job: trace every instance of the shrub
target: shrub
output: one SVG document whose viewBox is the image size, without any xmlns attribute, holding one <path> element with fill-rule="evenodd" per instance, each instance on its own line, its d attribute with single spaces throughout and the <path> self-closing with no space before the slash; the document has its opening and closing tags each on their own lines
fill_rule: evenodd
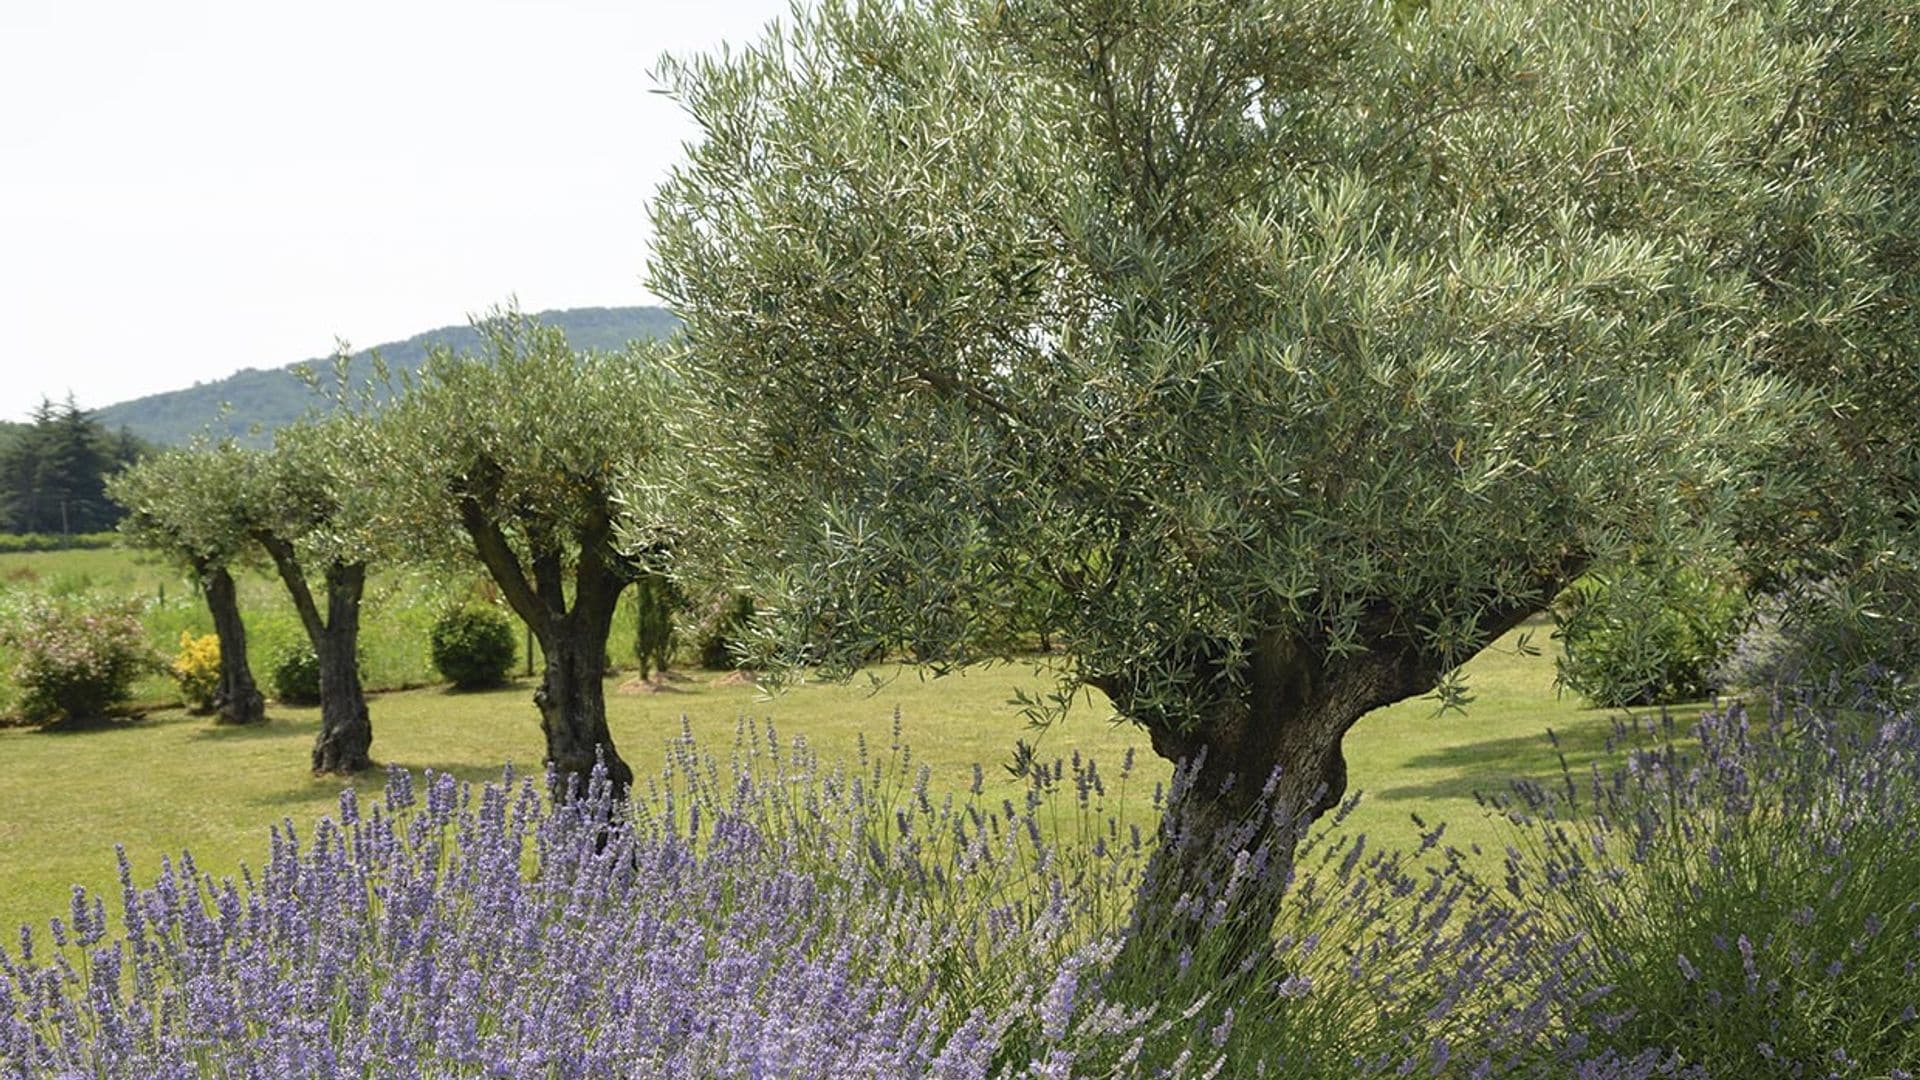
<svg viewBox="0 0 1920 1080">
<path fill-rule="evenodd" d="M 1848 579 L 1798 583 L 1758 601 L 1753 620 L 1733 644 L 1718 673 L 1723 682 L 1746 690 L 1816 696 L 1822 701 L 1847 707 L 1863 700 L 1915 702 L 1920 699 L 1920 564 L 1877 568 L 1879 572 Z"/>
<path fill-rule="evenodd" d="M 754 615 L 755 607 L 752 596 L 742 593 L 728 593 L 719 598 L 709 607 L 696 632 L 696 652 L 700 667 L 712 670 L 731 670 L 744 666 L 743 633 Z"/>
<path fill-rule="evenodd" d="M 35 597 L 21 606 L 0 634 L 13 656 L 11 679 L 19 695 L 17 706 L 21 716 L 36 723 L 97 718 L 106 715 L 128 699 L 134 678 L 158 665 L 148 644 L 136 604 L 127 603 L 93 603 L 74 598 Z"/>
<path fill-rule="evenodd" d="M 285 646 L 275 656 L 272 672 L 272 681 L 275 699 L 285 704 L 310 705 L 320 703 L 320 677 L 318 656 L 308 642 L 298 641 Z"/>
<path fill-rule="evenodd" d="M 1508 808 L 1525 827 L 1509 856 L 1510 886 L 1534 905 L 1559 934 L 1586 942 L 1573 968 L 1586 972 L 1567 993 L 1569 1022 L 1588 1052 L 1625 1059 L 1649 1054 L 1701 1076 L 1905 1077 L 1920 1059 L 1920 1021 L 1914 989 L 1920 970 L 1920 730 L 1912 713 L 1846 714 L 1778 706 L 1756 724 L 1740 706 L 1700 719 L 1696 743 L 1675 739 L 1671 724 L 1623 723 L 1617 733 L 1621 758 L 1580 785 L 1569 775 L 1560 793 L 1521 784 Z"/>
<path fill-rule="evenodd" d="M 199 712 L 210 710 L 221 679 L 219 642 L 217 636 L 212 634 L 196 636 L 189 631 L 182 630 L 179 641 L 179 650 L 169 666 L 183 699 L 192 710 Z"/>
<path fill-rule="evenodd" d="M 474 689 L 501 685 L 505 681 L 515 659 L 513 622 L 496 607 L 475 605 L 451 609 L 437 619 L 430 633 L 431 660 L 435 668 L 457 689 Z"/>
<path fill-rule="evenodd" d="M 673 617 L 675 608 L 680 605 L 681 597 L 670 581 L 657 574 L 649 574 L 642 577 L 635 585 L 635 610 L 636 614 L 634 654 L 639 664 L 639 676 L 644 679 L 653 671 L 664 672 L 668 669 L 676 642 Z"/>
<path fill-rule="evenodd" d="M 1561 598 L 1559 636 L 1566 650 L 1558 665 L 1560 681 L 1598 707 L 1621 707 L 1703 700 L 1718 688 L 1716 673 L 1738 632 L 1743 608 L 1739 591 L 1723 581 L 1693 570 L 1628 567 L 1610 576 L 1591 575 L 1575 583 Z"/>
</svg>

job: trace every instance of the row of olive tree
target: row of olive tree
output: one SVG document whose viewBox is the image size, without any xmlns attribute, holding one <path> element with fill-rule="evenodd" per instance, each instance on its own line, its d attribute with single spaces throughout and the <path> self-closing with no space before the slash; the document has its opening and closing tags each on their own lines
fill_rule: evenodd
<svg viewBox="0 0 1920 1080">
<path fill-rule="evenodd" d="M 762 579 L 765 637 L 797 662 L 845 669 L 880 648 L 949 663 L 992 653 L 1010 621 L 1056 626 L 1066 650 L 1063 691 L 1098 686 L 1164 757 L 1198 764 L 1174 814 L 1137 913 L 1157 926 L 1261 843 L 1281 866 L 1230 899 L 1251 943 L 1272 921 L 1297 825 L 1334 806 L 1349 786 L 1342 737 L 1369 710 L 1422 693 L 1463 703 L 1458 667 L 1595 566 L 1725 544 L 1744 520 L 1750 553 L 1774 565 L 1901 526 L 1876 507 L 1833 507 L 1818 529 L 1779 528 L 1860 462 L 1881 487 L 1915 478 L 1910 400 L 1888 434 L 1871 388 L 1913 392 L 1916 295 L 1916 9 L 1912 0 L 1387 4 L 1348 0 L 951 0 L 872 5 L 826 0 L 750 47 L 665 66 L 700 135 L 658 197 L 652 286 L 686 322 L 680 365 L 701 396 L 710 491 L 753 512 L 689 523 L 742 530 L 689 544 Z M 1807 466 L 1792 448 L 1822 441 L 1836 415 L 1854 432 L 1845 451 Z M 1182 943 L 1135 936 L 1153 963 Z"/>
<path fill-rule="evenodd" d="M 576 355 L 559 332 L 510 312 L 480 322 L 489 354 L 472 358 L 441 352 L 389 403 L 374 410 L 371 396 L 278 432 L 269 451 L 248 451 L 230 443 L 162 453 L 118 476 L 113 495 L 131 510 L 124 529 L 131 542 L 181 561 L 201 584 L 221 645 L 221 684 L 213 705 L 222 723 L 263 721 L 264 706 L 247 665 L 244 628 L 232 576 L 237 563 L 264 561 L 280 576 L 320 662 L 321 723 L 311 757 L 315 771 L 351 773 L 369 766 L 372 729 L 358 666 L 357 637 L 369 566 L 378 561 L 483 568 L 540 644 L 546 672 L 534 699 L 541 710 L 548 759 L 563 775 L 584 779 L 601 760 L 622 790 L 632 777 L 608 734 L 601 683 L 613 613 L 626 586 L 662 572 L 659 551 L 624 549 L 615 543 L 614 516 L 649 520 L 646 479 L 660 477 L 667 455 L 659 424 L 667 386 L 662 368 L 641 349 L 622 355 Z"/>
</svg>

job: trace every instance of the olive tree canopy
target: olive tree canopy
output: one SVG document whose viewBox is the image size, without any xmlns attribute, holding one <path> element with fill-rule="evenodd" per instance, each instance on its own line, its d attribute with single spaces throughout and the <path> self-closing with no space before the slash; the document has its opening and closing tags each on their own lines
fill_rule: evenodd
<svg viewBox="0 0 1920 1080">
<path fill-rule="evenodd" d="M 804 660 L 832 667 L 890 647 L 930 661 L 966 661 L 1000 645 L 1008 622 L 1057 626 L 1069 685 L 1099 686 L 1169 759 L 1204 758 L 1182 807 L 1204 828 L 1231 825 L 1265 789 L 1292 821 L 1323 811 L 1346 790 L 1342 735 L 1371 708 L 1436 690 L 1458 702 L 1457 665 L 1536 612 L 1583 569 L 1619 554 L 1710 540 L 1730 501 L 1772 481 L 1748 468 L 1795 397 L 1756 364 L 1756 335 L 1779 323 L 1729 239 L 1728 216 L 1768 206 L 1767 153 L 1831 43 L 1795 19 L 1809 5 L 1628 2 L 1389 4 L 1328 0 L 976 0 L 860 5 L 829 1 L 750 47 L 666 65 L 666 79 L 701 131 L 658 199 L 652 286 L 686 322 L 686 380 L 704 392 L 741 558 L 762 569 L 783 636 Z M 1167 898 L 1223 867 L 1215 854 L 1159 867 Z"/>
</svg>

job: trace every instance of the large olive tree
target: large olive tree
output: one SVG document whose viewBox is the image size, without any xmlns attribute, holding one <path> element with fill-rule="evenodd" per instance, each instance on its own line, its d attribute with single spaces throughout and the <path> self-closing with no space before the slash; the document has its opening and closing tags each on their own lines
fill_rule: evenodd
<svg viewBox="0 0 1920 1080">
<path fill-rule="evenodd" d="M 615 537 L 616 499 L 623 499 L 635 522 L 655 521 L 660 494 L 651 484 L 669 450 L 661 433 L 668 385 L 649 348 L 636 344 L 622 354 L 575 353 L 560 331 L 511 312 L 479 322 L 485 351 L 476 358 L 434 353 L 418 381 L 381 413 L 381 469 L 396 498 L 388 537 L 416 556 L 442 550 L 455 538 L 467 559 L 477 558 L 540 645 L 544 675 L 534 699 L 541 713 L 548 760 L 562 779 L 584 782 L 600 759 L 617 793 L 624 793 L 632 778 L 608 731 L 603 688 L 610 630 L 620 595 L 630 584 L 659 570 L 643 523 L 633 553 Z"/>
<path fill-rule="evenodd" d="M 1296 829 L 1348 790 L 1342 737 L 1369 710 L 1422 693 L 1462 703 L 1458 665 L 1534 615 L 1585 568 L 1618 555 L 1707 538 L 1734 494 L 1772 481 L 1744 467 L 1772 438 L 1789 392 L 1756 369 L 1752 335 L 1767 304 L 1727 243 L 1723 214 L 1765 201 L 1763 157 L 1823 46 L 1785 26 L 1798 4 L 1575 2 L 1394 5 L 1346 0 L 956 0 L 860 5 L 829 1 L 753 46 L 665 67 L 701 134 L 658 198 L 652 286 L 685 319 L 687 381 L 707 392 L 709 452 L 748 561 L 770 570 L 765 590 L 798 657 L 828 667 L 889 647 L 940 662 L 968 660 L 1021 620 L 1058 628 L 1068 685 L 1094 685 L 1189 774 L 1136 916 L 1160 924 L 1228 878 L 1237 851 L 1265 847 L 1265 885 L 1229 897 L 1247 927 L 1269 926 Z"/>
<path fill-rule="evenodd" d="M 211 701 L 218 723 L 253 724 L 265 721 L 265 702 L 248 664 L 246 634 L 232 569 L 250 553 L 247 495 L 253 459 L 229 441 L 217 445 L 168 450 L 148 456 L 108 479 L 108 496 L 128 510 L 118 528 L 129 545 L 158 553 L 188 569 L 207 603 L 220 649 L 220 679 Z"/>
<path fill-rule="evenodd" d="M 310 759 L 315 772 L 353 773 L 369 767 L 372 729 L 359 668 L 358 635 L 368 567 L 379 547 L 377 503 L 381 481 L 373 472 L 371 432 L 365 416 L 344 412 L 326 420 L 302 422 L 276 431 L 272 449 L 259 456 L 251 478 L 246 532 L 269 556 L 283 583 L 318 659 L 321 721 Z M 320 600 L 315 600 L 315 582 L 320 584 Z"/>
</svg>

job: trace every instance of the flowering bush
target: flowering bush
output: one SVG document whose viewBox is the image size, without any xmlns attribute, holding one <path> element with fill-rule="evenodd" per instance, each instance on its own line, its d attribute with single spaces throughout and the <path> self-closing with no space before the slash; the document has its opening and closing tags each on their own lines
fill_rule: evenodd
<svg viewBox="0 0 1920 1080">
<path fill-rule="evenodd" d="M 21 605 L 0 631 L 0 638 L 13 656 L 11 680 L 18 693 L 17 710 L 28 720 L 43 723 L 66 719 L 89 719 L 106 715 L 128 698 L 134 679 L 157 664 L 134 604 L 92 604 L 78 599 L 37 597 Z"/>
<path fill-rule="evenodd" d="M 211 709 L 220 681 L 220 650 L 217 636 L 212 634 L 196 636 L 189 631 L 182 630 L 179 641 L 179 650 L 169 666 L 183 699 L 192 710 L 204 712 Z"/>
<path fill-rule="evenodd" d="M 390 772 L 384 799 L 367 808 L 352 791 L 309 838 L 276 829 L 268 865 L 236 882 L 203 875 L 188 856 L 166 864 L 152 888 L 136 887 L 122 855 L 121 916 L 111 924 L 102 900 L 79 893 L 48 939 L 23 932 L 17 956 L 0 952 L 0 1075 L 629 1075 L 846 1077 L 1367 1076 L 1511 1060 L 1537 1043 L 1546 998 L 1510 1011 L 1495 1006 L 1544 961 L 1449 857 L 1423 870 L 1403 857 L 1315 839 L 1288 912 L 1289 937 L 1230 993 L 1202 973 L 1207 943 L 1186 972 L 1129 984 L 1109 970 L 1151 836 L 1123 823 L 1127 768 L 1114 786 L 1121 816 L 1108 815 L 1108 779 L 1089 761 L 1037 766 L 1012 796 L 994 800 L 978 770 L 969 799 L 936 798 L 905 750 L 849 770 L 824 768 L 806 749 L 745 728 L 726 766 L 680 739 L 663 774 L 637 786 L 627 815 L 597 788 L 550 811 L 533 783 L 508 781 L 476 790 L 431 775 L 420 806 L 409 774 Z"/>
<path fill-rule="evenodd" d="M 1884 710 L 1869 717 L 1776 707 L 1758 724 L 1740 707 L 1701 718 L 1695 744 L 1644 723 L 1621 726 L 1622 767 L 1591 773 L 1584 805 L 1572 777 L 1559 793 L 1523 784 L 1509 809 L 1529 830 L 1509 856 L 1510 885 L 1569 937 L 1579 936 L 1585 984 L 1567 1005 L 1577 1042 L 1610 1061 L 1640 1060 L 1642 1069 L 1601 1075 L 1673 1075 L 1656 1067 L 1703 1076 L 1908 1077 L 1920 1057 L 1920 728 L 1913 715 Z"/>
</svg>

